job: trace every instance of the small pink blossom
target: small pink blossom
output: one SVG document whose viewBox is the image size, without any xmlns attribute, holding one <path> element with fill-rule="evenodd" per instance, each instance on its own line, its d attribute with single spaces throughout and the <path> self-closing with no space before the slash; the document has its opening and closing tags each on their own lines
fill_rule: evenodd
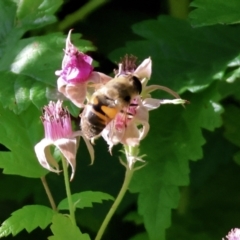
<svg viewBox="0 0 240 240">
<path fill-rule="evenodd" d="M 60 77 L 57 79 L 58 91 L 62 93 L 69 99 L 77 106 L 81 108 L 84 107 L 84 103 L 87 95 L 88 87 L 88 83 L 91 82 L 95 84 L 102 84 L 108 81 L 110 77 L 102 73 L 93 71 L 92 63 L 93 59 L 89 56 L 81 52 L 72 44 L 70 39 L 72 30 L 70 30 L 67 37 L 66 42 L 66 47 L 64 51 L 65 53 L 62 63 L 62 70 L 55 71 L 55 74 Z"/>
<path fill-rule="evenodd" d="M 70 39 L 72 30 L 70 30 L 68 36 L 66 40 L 66 45 L 65 54 L 62 63 L 62 70 L 57 71 L 55 72 L 57 76 L 61 76 L 59 77 L 67 83 L 73 83 L 73 84 L 86 82 L 90 76 L 93 70 L 93 66 L 91 65 L 93 60 L 91 57 L 81 52 L 71 43 Z"/>
<path fill-rule="evenodd" d="M 59 101 L 55 103 L 51 101 L 47 107 L 46 105 L 43 109 L 43 115 L 41 119 L 43 123 L 45 134 L 45 138 L 54 141 L 61 138 L 67 138 L 72 135 L 71 119 L 70 118 L 69 112 L 65 109 L 62 108 L 62 103 L 63 102 Z"/>
<path fill-rule="evenodd" d="M 57 147 L 66 160 L 68 164 L 70 164 L 72 169 L 71 180 L 73 179 L 75 173 L 76 165 L 76 158 L 77 150 L 79 145 L 80 137 L 81 135 L 84 139 L 90 154 L 92 163 L 94 159 L 94 153 L 92 145 L 89 142 L 82 134 L 81 131 L 72 132 L 70 115 L 68 111 L 62 107 L 62 103 L 60 100 L 56 103 L 51 101 L 48 106 L 43 107 L 43 116 L 41 117 L 44 127 L 45 134 L 45 138 L 35 145 L 35 152 L 39 162 L 42 166 L 50 171 L 54 172 L 59 173 L 59 167 L 57 162 L 52 155 L 50 147 L 53 146 Z"/>
<path fill-rule="evenodd" d="M 115 144 L 121 143 L 125 145 L 131 146 L 135 146 L 139 145 L 140 141 L 145 137 L 149 129 L 149 125 L 148 120 L 149 117 L 148 112 L 142 104 L 140 97 L 133 99 L 129 107 L 124 111 L 118 113 L 115 119 L 108 124 L 102 133 L 103 138 L 107 141 L 110 151 Z M 140 130 L 138 127 L 140 124 L 142 127 Z"/>
</svg>

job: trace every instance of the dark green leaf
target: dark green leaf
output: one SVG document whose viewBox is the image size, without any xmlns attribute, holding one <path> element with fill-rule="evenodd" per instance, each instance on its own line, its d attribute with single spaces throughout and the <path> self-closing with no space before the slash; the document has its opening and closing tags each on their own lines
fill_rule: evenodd
<svg viewBox="0 0 240 240">
<path fill-rule="evenodd" d="M 132 29 L 147 40 L 129 42 L 126 47 L 115 51 L 110 57 L 115 60 L 127 53 L 131 53 L 142 59 L 151 56 L 153 63 L 153 74 L 150 82 L 161 84 L 181 92 L 187 89 L 193 92 L 202 91 L 198 94 L 192 95 L 187 94 L 184 98 L 190 101 L 185 110 L 178 106 L 164 106 L 150 114 L 151 131 L 141 145 L 141 154 L 147 154 L 147 166 L 136 173 L 130 187 L 133 192 L 139 192 L 139 212 L 143 217 L 150 239 L 165 239 L 165 229 L 169 227 L 171 222 L 171 209 L 177 207 L 180 196 L 178 188 L 189 184 L 189 170 L 188 161 L 202 158 L 202 146 L 205 142 L 201 128 L 212 131 L 222 124 L 220 116 L 222 112 L 222 108 L 218 103 L 221 97 L 217 92 L 216 84 L 210 85 L 215 79 L 219 79 L 219 75 L 223 75 L 223 71 L 236 56 L 236 49 L 240 47 L 236 41 L 236 31 L 240 31 L 240 28 L 217 27 L 194 29 L 186 22 L 161 16 L 158 20 L 151 20 L 136 24 Z"/>
<path fill-rule="evenodd" d="M 56 214 L 53 218 L 51 229 L 54 235 L 55 236 L 51 236 L 47 239 L 52 240 L 90 240 L 90 238 L 88 234 L 82 234 L 79 228 L 78 227 L 73 225 L 71 221 L 68 217 L 61 214 Z"/>
<path fill-rule="evenodd" d="M 240 116 L 240 109 L 237 107 L 232 105 L 232 106 L 227 107 L 223 115 L 224 124 L 225 130 L 225 137 L 231 142 L 239 147 L 240 147 L 240 140 L 239 136 L 240 132 L 240 120 L 239 122 Z"/>
<path fill-rule="evenodd" d="M 12 216 L 2 223 L 1 227 L 0 228 L 0 238 L 11 234 L 14 236 L 20 232 L 24 229 L 28 232 L 30 232 L 39 227 L 44 230 L 51 222 L 52 218 L 54 214 L 54 211 L 47 207 L 39 205 L 35 205 L 29 206 L 31 205 L 27 206 L 24 206 L 23 208 L 16 211 L 12 213 Z"/>
<path fill-rule="evenodd" d="M 19 115 L 15 115 L 12 111 L 2 108 L 0 103 L 0 126 L 1 130 L 0 139 L 0 143 L 4 144 L 11 152 L 0 152 L 0 167 L 4 169 L 3 173 L 10 174 L 15 174 L 28 177 L 38 177 L 42 176 L 47 173 L 39 164 L 34 151 L 34 145 L 43 138 L 43 133 L 41 123 L 39 118 L 40 112 L 33 106 L 29 107 L 28 111 L 23 112 Z"/>
<path fill-rule="evenodd" d="M 171 222 L 171 212 L 172 208 L 177 208 L 180 197 L 179 190 L 179 186 L 184 186 L 189 184 L 189 160 L 196 160 L 202 158 L 202 146 L 205 142 L 202 133 L 201 128 L 205 128 L 212 131 L 221 125 L 221 116 L 222 110 L 220 105 L 214 102 L 219 98 L 216 92 L 216 84 L 197 94 L 184 96 L 191 102 L 184 110 L 181 106 L 162 106 L 157 110 L 150 113 L 150 132 L 145 140 L 141 144 L 141 154 L 146 154 L 145 160 L 149 163 L 142 169 L 136 172 L 129 190 L 135 192 L 139 192 L 139 198 L 138 202 L 139 208 L 139 214 L 143 216 L 144 222 L 149 235 L 150 239 L 165 239 L 165 229 L 169 227 Z"/>
<path fill-rule="evenodd" d="M 234 160 L 239 166 L 240 164 L 240 151 L 238 152 L 234 155 Z"/>
<path fill-rule="evenodd" d="M 147 234 L 148 233 L 142 233 L 138 234 L 130 239 L 131 240 L 149 240 L 149 238 Z"/>
<path fill-rule="evenodd" d="M 4 55 L 4 56 L 0 61 L 0 70 L 10 71 L 17 74 L 22 74 L 31 77 L 37 81 L 43 82 L 48 85 L 56 86 L 56 82 L 57 76 L 55 76 L 55 71 L 61 69 L 61 62 L 64 54 L 62 49 L 65 47 L 65 43 L 66 37 L 59 33 L 55 33 L 44 36 L 38 37 L 34 37 L 21 40 L 15 45 L 11 47 L 11 51 Z M 80 40 L 75 44 L 81 46 L 85 48 L 85 51 L 92 48 L 89 42 Z M 72 35 L 74 39 L 80 35 Z"/>
<path fill-rule="evenodd" d="M 59 7 L 63 2 L 62 0 L 48 0 L 43 2 L 42 0 L 35 0 L 34 2 L 30 0 L 23 0 L 25 1 L 16 2 L 17 4 L 17 15 L 18 27 L 23 27 L 27 29 L 27 30 L 34 29 L 50 24 L 56 21 L 56 17 L 54 16 L 53 15 Z"/>
<path fill-rule="evenodd" d="M 7 36 L 14 26 L 14 20 L 17 8 L 13 1 L 0 1 L 0 39 L 1 46 L 4 42 L 5 37 Z"/>
<path fill-rule="evenodd" d="M 54 22 L 57 18 L 53 15 L 58 8 L 62 4 L 62 0 L 47 0 L 43 2 L 42 0 L 37 0 L 33 2 L 29 0 L 19 1 L 1 1 L 0 4 L 0 55 L 2 58 L 3 53 L 8 54 L 12 51 L 12 49 L 25 32 L 31 29 L 35 29 Z"/>
<path fill-rule="evenodd" d="M 133 222 L 137 225 L 143 224 L 143 221 L 142 216 L 141 216 L 136 212 L 131 212 L 126 215 L 128 216 L 125 216 L 123 220 L 125 221 L 129 221 Z"/>
<path fill-rule="evenodd" d="M 80 208 L 91 207 L 93 206 L 92 203 L 102 203 L 103 200 L 114 200 L 114 198 L 108 194 L 106 193 L 100 192 L 84 191 L 86 192 L 77 193 L 72 195 L 72 201 L 73 201 L 76 208 Z M 68 201 L 67 199 L 64 199 L 59 203 L 58 208 L 59 209 L 68 209 Z"/>
<path fill-rule="evenodd" d="M 240 26 L 231 27 L 227 26 L 218 26 L 193 29 L 188 22 L 167 17 L 162 16 L 155 20 L 149 20 L 133 25 L 133 31 L 137 34 L 144 38 L 144 40 L 138 41 L 128 42 L 125 47 L 115 51 L 110 55 L 113 62 L 117 61 L 127 53 L 135 55 L 141 60 L 150 56 L 153 62 L 153 70 L 151 82 L 166 86 L 180 93 L 188 89 L 193 92 L 198 91 L 208 86 L 220 74 L 222 74 L 227 67 L 228 63 L 236 57 L 240 48 L 240 42 L 237 40 L 240 33 Z"/>
<path fill-rule="evenodd" d="M 39 109 L 48 103 L 47 96 L 47 89 L 45 84 L 40 82 L 35 81 L 33 78 L 24 75 L 11 73 L 12 72 L 0 72 L 0 79 L 1 77 L 0 86 L 1 90 L 0 95 L 0 101 L 5 109 L 7 108 L 13 111 L 17 114 L 21 113 L 22 111 L 27 110 L 29 106 L 33 103 Z"/>
<path fill-rule="evenodd" d="M 239 10 L 240 6 L 240 1 L 236 0 L 231 0 L 227 1 L 223 0 L 210 0 L 212 1 L 204 0 L 194 0 L 191 4 L 192 7 L 196 7 L 196 9 L 192 11 L 189 15 L 191 22 L 193 25 L 198 27 L 202 26 L 218 24 L 231 24 L 235 23 L 240 22 Z"/>
<path fill-rule="evenodd" d="M 65 37 L 61 34 L 46 35 L 48 36 L 30 38 L 21 40 L 13 47 L 9 53 L 4 55 L 0 62 L 0 78 L 1 76 L 0 86 L 2 90 L 0 94 L 0 100 L 5 108 L 7 107 L 17 113 L 19 113 L 27 109 L 31 102 L 39 108 L 48 102 L 46 98 L 54 99 L 61 98 L 56 94 L 48 94 L 50 87 L 56 87 L 57 76 L 55 76 L 55 71 L 61 68 L 61 62 L 63 55 L 63 50 L 65 43 Z M 85 50 L 92 48 L 88 41 L 78 40 L 77 45 L 85 46 Z M 76 37 L 73 34 L 73 41 Z M 76 110 L 75 111 L 75 115 L 77 115 Z"/>
</svg>

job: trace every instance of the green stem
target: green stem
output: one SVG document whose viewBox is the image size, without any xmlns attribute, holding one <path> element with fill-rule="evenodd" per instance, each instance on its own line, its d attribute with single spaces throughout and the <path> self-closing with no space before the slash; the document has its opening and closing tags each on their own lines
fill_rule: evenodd
<svg viewBox="0 0 240 240">
<path fill-rule="evenodd" d="M 42 179 L 41 180 L 47 195 L 51 206 L 53 210 L 57 212 L 58 211 L 54 200 L 48 185 L 46 180 L 45 176 L 40 178 Z"/>
<path fill-rule="evenodd" d="M 70 215 L 71 220 L 74 225 L 76 225 L 76 223 L 74 211 L 74 206 L 72 200 L 70 186 L 69 180 L 69 176 L 68 172 L 66 159 L 62 156 L 62 162 L 64 178 L 65 185 L 66 191 L 67 196 L 68 200 Z"/>
<path fill-rule="evenodd" d="M 61 31 L 62 31 L 69 28 L 75 23 L 83 19 L 89 14 L 99 7 L 107 2 L 107 0 L 91 0 L 86 3 L 86 4 L 76 11 L 71 14 L 67 15 L 64 20 L 59 23 L 58 29 Z"/>
<path fill-rule="evenodd" d="M 121 189 L 115 201 L 110 209 L 103 222 L 99 230 L 95 239 L 96 240 L 100 240 L 108 224 L 116 210 L 123 198 L 128 188 L 130 182 L 133 175 L 134 170 L 127 167 L 126 169 L 127 169 L 125 174 L 125 178 Z"/>
</svg>

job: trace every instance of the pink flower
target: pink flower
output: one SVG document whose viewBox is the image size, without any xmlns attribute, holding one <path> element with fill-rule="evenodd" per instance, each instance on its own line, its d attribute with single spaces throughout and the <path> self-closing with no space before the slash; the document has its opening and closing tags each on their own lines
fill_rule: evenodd
<svg viewBox="0 0 240 240">
<path fill-rule="evenodd" d="M 234 229 L 232 229 L 228 234 L 226 237 L 226 240 L 228 239 L 229 240 L 240 240 L 240 229 L 236 228 Z M 225 238 L 221 239 L 224 240 L 224 239 Z"/>
<path fill-rule="evenodd" d="M 42 122 L 43 122 L 45 134 L 45 138 L 54 141 L 61 138 L 67 138 L 71 136 L 72 132 L 71 121 L 69 113 L 67 110 L 62 108 L 62 103 L 63 102 L 59 101 L 57 103 L 51 102 L 50 101 L 49 105 L 44 107 L 43 110 L 43 115 L 41 118 Z"/>
<path fill-rule="evenodd" d="M 71 165 L 72 170 L 71 181 L 73 178 L 75 173 L 76 163 L 76 155 L 80 139 L 82 135 L 80 131 L 72 132 L 71 122 L 70 115 L 68 111 L 62 107 L 62 102 L 58 101 L 57 103 L 51 102 L 50 101 L 49 105 L 44 107 L 43 112 L 43 116 L 41 117 L 44 127 L 45 134 L 45 138 L 35 145 L 35 152 L 39 162 L 42 166 L 50 171 L 54 172 L 59 173 L 59 167 L 57 162 L 54 158 L 50 150 L 50 146 L 53 145 L 58 148 L 61 153 L 64 157 L 66 159 L 67 163 Z M 94 159 L 94 152 L 92 146 L 87 139 L 83 136 L 89 151 L 91 158 L 92 163 Z"/>
<path fill-rule="evenodd" d="M 62 93 L 69 99 L 78 107 L 84 107 L 84 103 L 87 93 L 88 88 L 88 83 L 91 82 L 97 84 L 101 84 L 109 80 L 111 78 L 106 75 L 102 73 L 93 71 L 93 66 L 91 65 L 93 60 L 91 57 L 81 52 L 71 43 L 70 39 L 72 30 L 70 30 L 68 36 L 66 40 L 66 45 L 65 54 L 62 63 L 62 70 L 55 71 L 55 74 L 60 77 L 57 79 L 58 91 Z"/>
<path fill-rule="evenodd" d="M 65 54 L 62 63 L 62 70 L 56 71 L 56 75 L 60 76 L 61 79 L 67 83 L 73 83 L 73 84 L 86 82 L 90 76 L 93 70 L 92 63 L 93 59 L 89 56 L 81 52 L 72 44 L 70 40 L 71 32 L 73 30 L 70 30 L 66 41 L 66 45 Z"/>
<path fill-rule="evenodd" d="M 150 128 L 149 121 L 149 111 L 158 108 L 162 104 L 183 104 L 187 102 L 187 101 L 180 98 L 178 94 L 168 88 L 158 85 L 146 86 L 150 78 L 152 69 L 152 62 L 150 58 L 145 59 L 138 67 L 134 70 L 136 58 L 126 56 L 121 64 L 119 64 L 119 70 L 115 72 L 117 77 L 121 75 L 126 75 L 131 74 L 138 77 L 142 84 L 142 93 L 138 96 L 131 100 L 130 105 L 126 109 L 122 109 L 116 116 L 114 120 L 110 122 L 102 132 L 102 137 L 108 142 L 110 153 L 113 146 L 119 143 L 132 148 L 137 148 L 139 145 L 141 140 L 145 138 Z M 168 92 L 177 98 L 172 100 L 164 100 L 151 98 L 150 93 L 157 89 L 161 89 Z M 129 168 L 131 168 L 135 161 L 143 161 L 142 158 L 137 156 L 136 153 L 132 156 L 128 151 L 126 152 L 128 163 Z"/>
<path fill-rule="evenodd" d="M 139 145 L 140 140 L 142 140 L 146 135 L 149 129 L 149 125 L 148 121 L 149 115 L 147 110 L 141 101 L 140 97 L 136 97 L 138 98 L 133 99 L 129 107 L 123 111 L 118 113 L 113 121 L 110 122 L 103 131 L 102 135 L 108 144 L 111 151 L 113 146 L 119 143 L 130 146 L 135 146 Z M 139 130 L 138 125 L 142 126 L 142 130 Z"/>
</svg>

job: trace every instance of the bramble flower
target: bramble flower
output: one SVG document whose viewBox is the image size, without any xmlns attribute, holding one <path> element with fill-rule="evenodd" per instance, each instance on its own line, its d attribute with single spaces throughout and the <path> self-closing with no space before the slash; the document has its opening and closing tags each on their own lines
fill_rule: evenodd
<svg viewBox="0 0 240 240">
<path fill-rule="evenodd" d="M 138 77 L 142 84 L 142 93 L 138 96 L 133 99 L 128 107 L 117 114 L 114 120 L 110 122 L 102 132 L 102 136 L 106 141 L 108 143 L 110 152 L 111 152 L 113 146 L 119 143 L 123 144 L 125 147 L 136 148 L 139 146 L 140 142 L 147 134 L 150 128 L 149 123 L 149 111 L 158 108 L 162 104 L 183 104 L 188 101 L 181 99 L 179 95 L 170 89 L 166 87 L 158 85 L 154 85 L 146 86 L 150 78 L 152 69 L 152 62 L 150 58 L 145 59 L 137 68 L 135 64 L 136 58 L 132 56 L 126 56 L 123 60 L 123 62 L 119 64 L 119 70 L 117 71 L 115 70 L 116 77 L 123 75 L 131 74 Z M 151 98 L 150 93 L 156 89 L 160 89 L 166 91 L 178 99 L 172 100 L 164 100 Z M 126 154 L 129 168 L 137 161 L 143 161 L 141 156 L 140 158 L 137 150 L 134 154 L 130 154 L 127 150 Z"/>
<path fill-rule="evenodd" d="M 226 240 L 239 240 L 240 238 L 240 229 L 238 228 L 234 228 L 236 229 L 232 229 L 228 234 L 226 237 Z M 221 239 L 224 240 L 224 238 Z"/>
<path fill-rule="evenodd" d="M 96 84 L 100 84 L 104 83 L 112 78 L 102 73 L 93 71 L 92 63 L 93 59 L 89 56 L 81 52 L 72 44 L 70 39 L 72 30 L 70 30 L 67 37 L 66 42 L 66 49 L 64 50 L 65 54 L 62 63 L 62 70 L 55 71 L 55 74 L 60 77 L 57 79 L 58 91 L 62 93 L 69 99 L 77 106 L 81 108 L 84 107 L 84 103 L 87 93 L 88 83 L 91 82 Z"/>
<path fill-rule="evenodd" d="M 42 166 L 50 171 L 54 172 L 59 173 L 59 167 L 57 162 L 54 158 L 50 150 L 50 148 L 52 145 L 58 148 L 66 160 L 68 164 L 70 164 L 72 169 L 71 180 L 73 179 L 75 173 L 76 163 L 76 155 L 81 135 L 85 141 L 91 157 L 91 163 L 94 159 L 94 151 L 92 146 L 86 138 L 82 136 L 81 131 L 72 132 L 72 129 L 70 115 L 68 111 L 62 107 L 62 102 L 57 100 L 57 103 L 51 101 L 48 105 L 44 107 L 43 111 L 43 115 L 41 118 L 44 126 L 45 138 L 35 145 L 35 152 L 39 162 Z"/>
</svg>

